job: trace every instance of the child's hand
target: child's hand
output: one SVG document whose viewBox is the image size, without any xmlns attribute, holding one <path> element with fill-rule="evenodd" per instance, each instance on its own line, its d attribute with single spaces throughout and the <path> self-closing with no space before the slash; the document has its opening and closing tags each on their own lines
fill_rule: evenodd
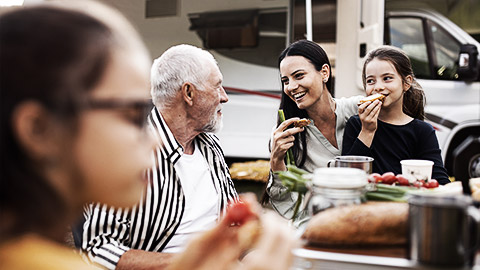
<svg viewBox="0 0 480 270">
<path fill-rule="evenodd" d="M 368 147 L 370 147 L 377 128 L 377 122 L 378 116 L 382 105 L 382 101 L 376 100 L 372 102 L 365 102 L 359 106 L 359 116 L 362 124 L 362 128 L 358 138 L 361 141 Z"/>
<path fill-rule="evenodd" d="M 362 131 L 373 133 L 376 131 L 377 127 L 377 122 L 378 116 L 382 105 L 382 101 L 376 100 L 372 102 L 366 102 L 360 105 L 359 108 L 359 116 L 362 123 Z"/>
</svg>

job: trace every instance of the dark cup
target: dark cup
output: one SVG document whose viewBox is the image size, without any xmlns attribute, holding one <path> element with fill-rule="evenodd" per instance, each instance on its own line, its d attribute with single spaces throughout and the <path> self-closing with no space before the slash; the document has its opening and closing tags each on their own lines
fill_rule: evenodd
<svg viewBox="0 0 480 270">
<path fill-rule="evenodd" d="M 436 196 L 414 195 L 409 200 L 409 238 L 410 258 L 421 263 L 434 266 L 453 267 L 460 267 L 473 264 L 473 260 L 480 241 L 480 211 L 472 205 L 471 197 L 463 196 L 442 197 Z"/>
</svg>

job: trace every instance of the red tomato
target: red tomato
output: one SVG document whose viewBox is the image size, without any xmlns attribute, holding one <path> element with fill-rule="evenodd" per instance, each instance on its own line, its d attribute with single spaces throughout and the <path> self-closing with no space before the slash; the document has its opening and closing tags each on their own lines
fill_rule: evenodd
<svg viewBox="0 0 480 270">
<path fill-rule="evenodd" d="M 415 181 L 413 185 L 418 188 L 420 188 L 424 186 L 424 182 L 423 184 L 422 182 L 417 180 L 418 181 Z"/>
<path fill-rule="evenodd" d="M 395 183 L 397 179 L 396 178 L 395 174 L 392 172 L 387 172 L 382 175 L 382 183 L 388 184 L 392 184 Z"/>
<path fill-rule="evenodd" d="M 376 183 L 381 182 L 382 178 L 383 177 L 379 174 L 377 173 L 373 173 L 369 175 L 368 180 L 370 182 Z"/>
<path fill-rule="evenodd" d="M 405 186 L 409 186 L 410 184 L 409 180 L 404 176 L 402 174 L 398 174 L 396 177 L 399 184 L 400 185 Z"/>
<path fill-rule="evenodd" d="M 233 204 L 228 208 L 227 213 L 225 218 L 229 220 L 229 222 L 237 224 L 242 224 L 251 219 L 252 219 L 256 218 L 256 214 L 253 213 L 249 205 L 243 202 L 239 202 Z"/>
<path fill-rule="evenodd" d="M 429 180 L 429 181 L 425 183 L 425 187 L 428 188 L 435 188 L 439 186 L 439 184 L 437 180 L 436 179 L 433 179 Z"/>
</svg>

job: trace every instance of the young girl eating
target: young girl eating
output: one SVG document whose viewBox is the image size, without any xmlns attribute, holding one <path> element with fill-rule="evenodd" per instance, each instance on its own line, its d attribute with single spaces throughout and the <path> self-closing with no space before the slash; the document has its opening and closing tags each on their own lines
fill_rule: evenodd
<svg viewBox="0 0 480 270">
<path fill-rule="evenodd" d="M 422 89 L 415 79 L 409 58 L 404 52 L 397 48 L 390 46 L 382 46 L 370 52 L 367 57 L 363 66 L 362 79 L 364 87 L 368 96 L 379 93 L 386 97 L 382 101 L 378 100 L 363 102 L 358 108 L 358 115 L 351 117 L 347 123 L 344 134 L 342 155 L 358 155 L 374 157 L 373 172 L 382 174 L 386 172 L 401 173 L 401 160 L 410 159 L 417 159 L 430 160 L 434 162 L 432 175 L 441 185 L 450 182 L 442 161 L 441 154 L 435 132 L 432 126 L 424 121 L 424 113 L 425 97 Z"/>
</svg>

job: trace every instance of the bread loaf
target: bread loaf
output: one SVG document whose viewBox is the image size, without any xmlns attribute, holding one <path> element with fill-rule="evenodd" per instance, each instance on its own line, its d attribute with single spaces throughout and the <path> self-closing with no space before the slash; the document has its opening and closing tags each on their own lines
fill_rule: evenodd
<svg viewBox="0 0 480 270">
<path fill-rule="evenodd" d="M 404 203 L 388 202 L 369 202 L 359 205 L 354 205 L 339 207 L 328 209 L 317 214 L 311 218 L 302 237 L 312 244 L 343 246 L 385 245 L 401 245 L 406 244 L 407 232 L 408 204 Z"/>
</svg>

